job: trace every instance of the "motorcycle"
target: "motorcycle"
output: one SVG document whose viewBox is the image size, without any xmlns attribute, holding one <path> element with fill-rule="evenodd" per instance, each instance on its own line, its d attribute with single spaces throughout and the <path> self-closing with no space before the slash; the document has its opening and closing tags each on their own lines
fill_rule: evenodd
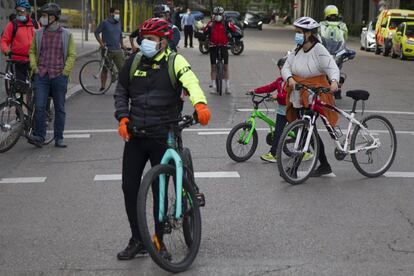
<svg viewBox="0 0 414 276">
<path fill-rule="evenodd" d="M 341 70 L 340 75 L 340 79 L 338 85 L 338 91 L 334 93 L 335 99 L 340 99 L 342 98 L 341 93 L 341 89 L 343 85 L 346 80 L 347 76 L 342 70 L 343 63 L 349 60 L 351 60 L 355 58 L 356 54 L 357 53 L 353 50 L 346 48 L 345 43 L 345 41 L 336 41 L 332 39 L 321 37 L 322 43 L 334 59 L 339 69 Z"/>
<path fill-rule="evenodd" d="M 228 46 L 233 55 L 240 55 L 244 50 L 244 42 L 242 41 L 244 34 L 243 35 L 243 30 L 239 26 L 235 25 L 236 31 L 229 34 L 229 44 Z M 195 31 L 194 36 L 198 40 L 199 44 L 199 49 L 202 54 L 208 54 L 209 52 L 209 43 L 207 35 L 201 30 L 199 29 Z"/>
</svg>

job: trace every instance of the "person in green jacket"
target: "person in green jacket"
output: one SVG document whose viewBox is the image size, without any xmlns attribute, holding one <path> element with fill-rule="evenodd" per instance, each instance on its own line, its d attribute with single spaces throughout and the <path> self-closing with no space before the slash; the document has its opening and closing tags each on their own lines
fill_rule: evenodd
<svg viewBox="0 0 414 276">
<path fill-rule="evenodd" d="M 52 3 L 48 3 L 41 7 L 42 16 L 39 21 L 44 27 L 36 32 L 29 52 L 30 63 L 34 80 L 35 118 L 35 125 L 33 135 L 28 136 L 28 142 L 38 147 L 42 147 L 45 140 L 46 132 L 46 107 L 49 94 L 53 98 L 53 102 L 55 111 L 54 130 L 55 147 L 62 148 L 68 147 L 63 143 L 63 135 L 65 124 L 65 99 L 69 77 L 73 67 L 76 57 L 76 49 L 73 35 L 67 30 L 61 27 L 58 22 L 61 12 L 59 5 Z"/>
</svg>

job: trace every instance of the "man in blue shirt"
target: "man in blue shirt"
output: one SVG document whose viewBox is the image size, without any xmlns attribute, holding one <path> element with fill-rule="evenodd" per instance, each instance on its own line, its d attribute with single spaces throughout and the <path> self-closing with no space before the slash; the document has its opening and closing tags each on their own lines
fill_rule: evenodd
<svg viewBox="0 0 414 276">
<path fill-rule="evenodd" d="M 95 32 L 95 37 L 100 45 L 101 49 L 107 48 L 108 52 L 107 56 L 109 61 L 113 60 L 119 72 L 124 64 L 124 55 L 122 51 L 125 47 L 123 43 L 122 32 L 120 20 L 120 9 L 112 7 L 110 9 L 110 16 L 99 24 Z M 106 86 L 107 76 L 107 69 L 103 68 L 101 75 L 101 90 L 104 90 Z M 99 35 L 102 34 L 102 37 Z"/>
<path fill-rule="evenodd" d="M 193 31 L 195 23 L 195 19 L 194 15 L 191 14 L 191 11 L 188 7 L 187 12 L 184 16 L 183 14 L 181 25 L 184 26 L 184 34 L 185 36 L 184 47 L 187 47 L 188 44 L 187 43 L 189 37 L 190 41 L 190 47 L 193 48 Z"/>
</svg>

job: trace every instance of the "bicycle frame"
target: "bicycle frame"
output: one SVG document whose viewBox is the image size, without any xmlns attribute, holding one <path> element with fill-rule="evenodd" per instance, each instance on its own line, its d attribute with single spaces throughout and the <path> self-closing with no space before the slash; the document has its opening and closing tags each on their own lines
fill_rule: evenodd
<svg viewBox="0 0 414 276">
<path fill-rule="evenodd" d="M 315 123 L 318 116 L 320 116 L 324 125 L 328 132 L 330 136 L 334 141 L 337 149 L 344 153 L 349 154 L 354 154 L 363 151 L 379 148 L 380 144 L 379 139 L 374 137 L 371 132 L 362 123 L 355 119 L 356 102 L 354 102 L 353 109 L 350 114 L 340 109 L 335 106 L 330 105 L 324 102 L 319 99 L 317 94 L 310 89 L 306 90 L 312 94 L 312 100 L 310 106 L 311 115 L 305 114 L 302 118 L 310 122 L 309 131 L 305 145 L 304 152 L 308 150 L 312 133 L 315 127 Z M 346 118 L 349 122 L 347 129 L 343 146 L 341 144 L 336 134 L 334 128 L 330 124 L 325 114 L 324 108 L 335 112 Z M 363 132 L 370 136 L 373 142 L 372 145 L 363 147 L 357 149 L 351 150 L 349 148 L 350 137 L 353 129 L 354 129 L 353 125 L 359 126 L 363 131 Z M 299 142 L 297 138 L 295 144 L 295 148 L 297 148 Z M 299 138 L 301 134 L 301 129 L 297 136 Z"/>
<path fill-rule="evenodd" d="M 257 109 L 259 107 L 255 107 L 252 112 L 250 116 L 246 121 L 248 123 L 252 125 L 252 126 L 249 131 L 248 135 L 244 141 L 245 144 L 248 144 L 252 136 L 254 131 L 256 128 L 256 118 L 258 118 L 268 124 L 271 133 L 273 130 L 275 126 L 275 121 L 270 118 L 265 114 Z M 242 139 L 244 135 L 244 133 L 242 133 L 240 137 L 240 139 Z"/>
</svg>

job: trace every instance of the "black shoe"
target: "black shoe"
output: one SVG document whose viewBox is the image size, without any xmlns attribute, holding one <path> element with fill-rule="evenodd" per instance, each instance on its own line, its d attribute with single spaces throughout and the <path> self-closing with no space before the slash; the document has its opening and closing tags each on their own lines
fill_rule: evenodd
<svg viewBox="0 0 414 276">
<path fill-rule="evenodd" d="M 100 91 L 104 91 L 105 89 L 105 87 L 101 87 L 100 90 Z"/>
<path fill-rule="evenodd" d="M 68 145 L 64 144 L 63 139 L 59 139 L 61 140 L 56 140 L 55 143 L 55 147 L 60 148 L 66 148 L 67 146 Z"/>
<path fill-rule="evenodd" d="M 162 241 L 161 243 L 159 253 L 160 256 L 165 259 L 169 261 L 173 260 L 172 259 L 172 256 L 167 250 L 164 243 Z"/>
<path fill-rule="evenodd" d="M 329 164 L 323 165 L 321 164 L 318 168 L 314 170 L 310 173 L 310 177 L 320 177 L 320 176 L 332 173 L 332 172 L 331 168 Z"/>
<path fill-rule="evenodd" d="M 341 92 L 341 90 L 339 90 L 335 92 L 334 95 L 335 99 L 342 99 Z"/>
<path fill-rule="evenodd" d="M 27 137 L 28 143 L 33 145 L 39 148 L 42 148 L 44 142 L 42 138 L 40 136 L 30 135 L 28 136 Z"/>
<path fill-rule="evenodd" d="M 119 260 L 130 260 L 136 257 L 136 255 L 140 254 L 141 255 L 146 254 L 148 253 L 143 244 L 141 243 L 143 242 L 135 241 L 135 240 L 131 238 L 127 247 L 122 251 L 117 254 L 118 261 Z"/>
</svg>

